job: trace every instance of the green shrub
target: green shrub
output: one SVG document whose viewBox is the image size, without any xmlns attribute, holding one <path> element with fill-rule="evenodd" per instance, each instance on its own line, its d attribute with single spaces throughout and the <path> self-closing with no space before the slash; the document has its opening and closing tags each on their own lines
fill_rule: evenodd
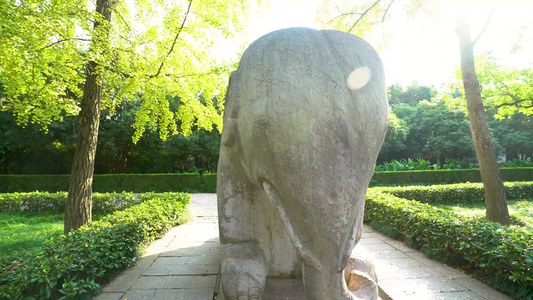
<svg viewBox="0 0 533 300">
<path fill-rule="evenodd" d="M 216 192 L 216 174 L 212 174 L 204 173 L 200 174 L 192 173 L 169 173 L 165 174 L 94 174 L 93 192 L 120 192 L 124 191 L 137 193 L 152 192 Z M 0 192 L 10 193 L 17 192 L 47 191 L 49 192 L 68 191 L 69 185 L 70 175 L 6 175 L 0 174 Z"/>
<path fill-rule="evenodd" d="M 216 177 L 216 174 L 193 174 L 181 173 L 177 174 L 170 173 L 166 174 L 116 174 L 94 175 L 94 190 L 101 192 L 123 191 L 138 192 L 189 192 L 214 192 L 216 189 L 216 178 L 213 184 L 211 177 Z"/>
<path fill-rule="evenodd" d="M 40 250 L 12 263 L 1 271 L 0 288 L 0 298 L 15 299 L 25 299 L 29 297 L 44 299 L 88 298 L 100 288 L 100 284 L 107 281 L 110 277 L 126 267 L 134 265 L 143 246 L 161 236 L 172 227 L 187 220 L 188 216 L 187 207 L 191 196 L 187 194 L 173 194 L 169 193 L 104 217 L 100 221 L 92 222 L 69 234 L 50 239 L 43 244 Z"/>
<path fill-rule="evenodd" d="M 51 193 L 47 192 L 38 192 L 22 193 L 0 193 L 0 211 L 3 212 L 18 212 L 16 211 L 24 212 L 48 210 L 64 210 L 67 194 L 66 192 Z"/>
<path fill-rule="evenodd" d="M 0 174 L 0 192 L 4 193 L 21 192 L 44 191 L 53 192 L 64 191 L 68 191 L 70 182 L 70 175 L 8 175 Z"/>
<path fill-rule="evenodd" d="M 400 171 L 391 171 L 375 172 L 371 184 L 373 186 L 386 186 L 409 185 L 448 184 L 457 183 L 478 182 L 482 182 L 481 175 L 479 169 L 464 169 L 458 170 L 440 169 L 438 170 L 422 170 Z M 533 179 L 533 168 L 500 168 L 500 172 L 505 182 L 506 181 L 529 181 Z"/>
<path fill-rule="evenodd" d="M 177 174 L 170 173 L 166 174 L 108 174 L 104 175 L 98 174 L 94 175 L 93 192 L 120 192 L 124 191 L 137 193 L 152 192 L 216 192 L 217 175 L 204 173 L 200 174 Z M 479 169 L 458 170 L 440 170 L 422 170 L 381 172 L 376 171 L 371 182 L 372 186 L 418 185 L 475 182 L 481 182 L 481 177 Z M 68 190 L 70 175 L 0 175 L 0 191 L 5 193 L 41 191 L 55 192 Z M 533 179 L 533 168 L 501 168 L 500 171 L 505 181 L 526 181 Z"/>
<path fill-rule="evenodd" d="M 533 161 L 529 159 L 518 159 L 514 158 L 514 159 L 507 161 L 506 161 L 502 164 L 506 167 L 513 168 L 518 168 L 529 167 L 529 168 L 533 167 Z"/>
<path fill-rule="evenodd" d="M 527 167 L 525 168 L 500 168 L 500 172 L 504 181 L 529 181 L 533 180 L 533 167 Z"/>
<path fill-rule="evenodd" d="M 423 158 L 419 158 L 415 160 L 408 158 L 407 160 L 403 159 L 397 160 L 395 159 L 391 162 L 384 162 L 381 164 L 375 166 L 375 171 L 401 171 L 420 170 L 424 170 L 451 169 L 470 169 L 473 167 L 468 163 L 459 159 L 451 158 L 445 158 L 444 165 L 439 159 L 436 164 L 432 164 L 427 160 Z"/>
<path fill-rule="evenodd" d="M 0 193 L 0 212 L 14 211 L 26 212 L 47 210 L 60 211 L 64 210 L 67 198 L 67 192 L 58 192 L 54 193 L 38 192 L 18 193 Z M 118 193 L 92 193 L 93 207 L 93 212 L 97 212 L 108 213 L 126 208 L 138 203 L 145 199 L 153 198 L 156 194 L 152 193 L 135 195 L 135 194 L 126 192 Z"/>
<path fill-rule="evenodd" d="M 424 184 L 460 183 L 461 182 L 481 182 L 481 176 L 478 169 L 460 170 L 446 170 L 441 169 L 437 170 L 424 170 L 402 171 L 397 171 L 375 172 L 372 181 L 372 185 L 377 186 L 392 186 L 401 185 Z"/>
<path fill-rule="evenodd" d="M 460 265 L 466 262 L 479 271 L 479 275 L 490 277 L 489 283 L 498 284 L 497 288 L 503 289 L 517 299 L 528 299 L 533 293 L 533 250 L 532 235 L 524 230 L 506 227 L 481 219 L 470 219 L 418 201 L 425 201 L 421 198 L 414 200 L 403 199 L 393 195 L 394 189 L 373 188 L 369 190 L 365 212 L 365 221 L 387 234 L 403 240 L 409 245 L 420 249 L 432 257 L 450 264 Z"/>
<path fill-rule="evenodd" d="M 470 203 L 483 202 L 485 197 L 484 192 L 484 188 L 482 183 L 463 183 L 461 184 L 423 186 L 388 187 L 378 188 L 382 190 L 389 192 L 398 197 L 413 200 L 417 200 L 421 202 L 434 204 L 443 203 Z M 533 198 L 533 182 L 505 182 L 504 184 L 508 199 L 516 199 Z"/>
</svg>

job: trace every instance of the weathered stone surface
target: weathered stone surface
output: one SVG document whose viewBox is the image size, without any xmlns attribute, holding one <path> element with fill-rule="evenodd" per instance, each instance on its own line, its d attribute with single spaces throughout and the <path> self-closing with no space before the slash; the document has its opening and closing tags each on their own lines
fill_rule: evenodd
<svg viewBox="0 0 533 300">
<path fill-rule="evenodd" d="M 371 259 L 352 252 L 352 256 L 349 258 L 348 263 L 344 270 L 344 276 L 348 289 L 356 296 L 362 299 L 374 300 L 378 300 L 378 281 L 375 269 Z"/>
<path fill-rule="evenodd" d="M 365 194 L 386 132 L 388 109 L 382 64 L 376 52 L 368 43 L 352 35 L 336 31 L 320 31 L 303 28 L 291 28 L 270 33 L 255 41 L 244 53 L 237 71 L 232 73 L 227 93 L 217 184 L 220 240 L 224 248 L 221 259 L 223 299 L 262 299 L 266 275 L 280 278 L 302 276 L 307 299 L 358 299 L 347 287 L 343 274 L 352 250 L 361 237 Z"/>
</svg>

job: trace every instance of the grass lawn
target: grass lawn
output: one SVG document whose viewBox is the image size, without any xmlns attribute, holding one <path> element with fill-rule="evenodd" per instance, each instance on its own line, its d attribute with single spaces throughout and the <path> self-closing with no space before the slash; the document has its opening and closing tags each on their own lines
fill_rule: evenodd
<svg viewBox="0 0 533 300">
<path fill-rule="evenodd" d="M 38 248 L 48 238 L 59 235 L 63 233 L 63 223 L 64 217 L 62 212 L 52 211 L 43 211 L 39 212 L 0 212 L 0 256 L 11 255 L 23 251 L 31 251 L 35 248 Z"/>
<path fill-rule="evenodd" d="M 53 211 L 41 211 L 37 212 L 0 212 L 0 258 L 3 256 L 12 256 L 22 252 L 28 251 L 30 252 L 39 247 L 46 240 L 53 236 L 57 236 L 63 233 L 64 216 L 63 212 Z M 99 215 L 93 215 L 93 219 L 97 219 L 103 216 Z"/>
<path fill-rule="evenodd" d="M 509 212 L 511 216 L 511 224 L 519 226 L 528 231 L 533 232 L 533 198 L 531 199 L 513 200 L 509 200 L 508 203 Z M 459 205 L 455 204 L 432 204 L 435 206 L 446 210 L 453 211 L 461 215 L 472 217 L 484 217 L 486 208 L 484 203 L 477 203 L 475 204 L 463 204 Z"/>
</svg>

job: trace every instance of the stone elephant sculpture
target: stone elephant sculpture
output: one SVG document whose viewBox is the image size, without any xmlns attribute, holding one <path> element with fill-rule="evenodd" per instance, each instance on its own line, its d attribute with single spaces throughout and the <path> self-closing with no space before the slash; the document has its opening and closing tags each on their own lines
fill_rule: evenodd
<svg viewBox="0 0 533 300">
<path fill-rule="evenodd" d="M 224 122 L 218 169 L 217 189 L 220 239 L 223 246 L 221 262 L 221 282 L 224 299 L 262 299 L 267 276 L 288 277 L 302 277 L 307 299 L 357 299 L 347 287 L 343 274 L 352 250 L 361 237 L 366 191 L 374 171 L 374 165 L 385 136 L 388 116 L 388 108 L 382 63 L 374 49 L 362 39 L 340 31 L 322 31 L 304 28 L 290 28 L 270 33 L 253 42 L 243 54 L 238 69 L 231 74 L 226 96 Z"/>
</svg>

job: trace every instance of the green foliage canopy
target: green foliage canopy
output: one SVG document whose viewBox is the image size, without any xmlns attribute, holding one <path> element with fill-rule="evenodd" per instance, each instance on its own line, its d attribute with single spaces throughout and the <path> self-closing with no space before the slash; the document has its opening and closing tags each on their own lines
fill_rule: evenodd
<svg viewBox="0 0 533 300">
<path fill-rule="evenodd" d="M 389 110 L 389 114 L 386 137 L 378 158 L 378 161 L 388 161 L 393 158 L 398 156 L 401 151 L 406 149 L 405 142 L 407 139 L 409 133 L 409 129 L 406 122 L 403 120 L 398 118 L 390 108 Z"/>
<path fill-rule="evenodd" d="M 98 64 L 97 71 L 103 86 L 102 108 L 109 108 L 111 113 L 123 100 L 141 100 L 141 106 L 136 115 L 134 140 L 138 140 L 147 127 L 158 131 L 162 140 L 175 133 L 190 134 L 193 125 L 210 131 L 215 124 L 221 131 L 222 120 L 211 100 L 216 95 L 223 95 L 232 62 L 221 62 L 213 56 L 216 42 L 232 36 L 242 30 L 248 6 L 246 0 L 208 0 L 146 1 L 111 1 L 112 17 L 110 22 L 103 20 L 100 14 L 94 12 L 94 3 L 84 0 L 0 0 L 0 79 L 4 85 L 5 91 L 0 103 L 2 109 L 11 111 L 16 115 L 18 124 L 38 123 L 45 129 L 53 121 L 61 121 L 65 115 L 77 115 L 83 90 L 85 67 L 90 60 Z M 179 98 L 180 108 L 174 112 L 169 109 L 170 102 Z M 104 26 L 95 27 L 96 22 Z"/>
<path fill-rule="evenodd" d="M 500 61 L 490 56 L 490 53 L 486 53 L 476 56 L 476 71 L 480 84 L 482 97 L 485 110 L 491 110 L 495 112 L 490 114 L 496 119 L 501 120 L 507 118 L 511 118 L 517 114 L 521 114 L 525 116 L 529 116 L 533 114 L 533 68 L 514 68 L 501 66 Z M 466 101 L 462 84 L 462 78 L 460 70 L 457 68 L 455 76 L 456 80 L 450 87 L 457 92 L 452 99 L 448 99 L 449 105 L 462 106 L 466 106 Z"/>
<path fill-rule="evenodd" d="M 394 111 L 398 117 L 406 121 L 409 128 L 409 135 L 406 142 L 408 148 L 418 152 L 417 154 L 410 157 L 435 156 L 439 158 L 450 157 L 457 157 L 457 154 L 468 157 L 475 157 L 467 116 L 461 110 L 452 108 L 446 105 L 445 101 L 441 99 L 435 99 L 431 101 L 424 100 L 419 102 L 416 106 L 404 105 L 399 105 L 394 108 Z"/>
<path fill-rule="evenodd" d="M 477 70 L 478 77 L 482 86 L 482 96 L 486 107 L 497 111 L 494 117 L 501 120 L 509 117 L 516 113 L 521 113 L 528 116 L 533 114 L 533 68 L 518 69 L 498 66 L 498 62 L 489 58 L 485 55 L 477 59 Z"/>
</svg>

